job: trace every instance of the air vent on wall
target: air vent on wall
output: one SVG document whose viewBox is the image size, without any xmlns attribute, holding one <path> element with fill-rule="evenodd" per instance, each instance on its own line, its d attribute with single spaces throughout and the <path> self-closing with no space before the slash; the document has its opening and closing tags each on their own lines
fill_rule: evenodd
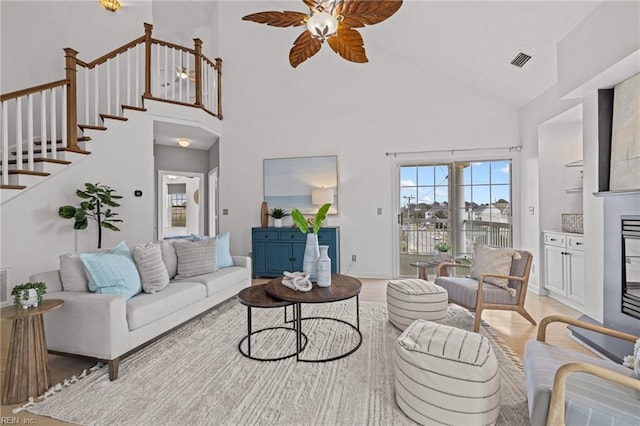
<svg viewBox="0 0 640 426">
<path fill-rule="evenodd" d="M 520 51 L 510 63 L 511 64 L 519 68 L 522 68 L 532 57 Z"/>
</svg>

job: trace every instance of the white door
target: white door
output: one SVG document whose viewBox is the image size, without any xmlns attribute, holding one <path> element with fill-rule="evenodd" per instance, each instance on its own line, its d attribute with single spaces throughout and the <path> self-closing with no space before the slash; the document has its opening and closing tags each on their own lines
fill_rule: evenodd
<svg viewBox="0 0 640 426">
<path fill-rule="evenodd" d="M 217 202 L 218 180 L 218 168 L 214 168 L 208 172 L 209 202 L 208 208 L 209 212 L 209 235 L 213 236 L 217 235 L 218 231 L 217 218 L 218 217 L 217 210 Z"/>
<path fill-rule="evenodd" d="M 545 245 L 544 248 L 545 272 L 545 288 L 561 295 L 566 295 L 566 292 L 564 282 L 564 269 L 563 265 L 564 259 L 564 248 L 555 246 Z"/>
<path fill-rule="evenodd" d="M 576 251 L 570 250 L 567 255 L 568 271 L 567 275 L 568 279 L 568 297 L 573 300 L 581 304 L 584 304 L 584 253 L 581 251 Z"/>
</svg>

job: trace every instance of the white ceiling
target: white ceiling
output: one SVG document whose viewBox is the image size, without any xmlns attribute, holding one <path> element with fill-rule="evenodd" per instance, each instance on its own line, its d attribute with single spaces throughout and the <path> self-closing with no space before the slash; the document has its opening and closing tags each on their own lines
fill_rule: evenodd
<svg viewBox="0 0 640 426">
<path fill-rule="evenodd" d="M 179 147 L 177 140 L 182 138 L 189 139 L 191 143 L 189 149 L 209 150 L 218 140 L 218 136 L 198 127 L 165 122 L 154 121 L 154 141 L 156 144 L 174 147 Z"/>
<path fill-rule="evenodd" d="M 428 72 L 440 74 L 459 81 L 516 107 L 521 107 L 557 83 L 556 44 L 602 2 L 562 1 L 446 1 L 405 1 L 399 11 L 385 22 L 362 30 L 370 62 L 376 60 L 375 49 L 381 49 Z M 532 59 L 520 70 L 509 62 L 521 51 L 530 55 Z"/>
</svg>

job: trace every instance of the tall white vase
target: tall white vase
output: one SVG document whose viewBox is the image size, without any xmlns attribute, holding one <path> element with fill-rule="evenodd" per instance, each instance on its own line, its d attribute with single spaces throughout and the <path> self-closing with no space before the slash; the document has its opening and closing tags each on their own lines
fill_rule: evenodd
<svg viewBox="0 0 640 426">
<path fill-rule="evenodd" d="M 303 261 L 303 271 L 309 273 L 309 277 L 311 281 L 317 281 L 317 262 L 320 254 L 319 251 L 317 235 L 313 233 L 307 233 L 307 236 Z"/>
<path fill-rule="evenodd" d="M 317 281 L 316 283 L 318 287 L 327 287 L 331 285 L 331 260 L 328 256 L 328 252 L 329 246 L 321 245 L 320 247 L 319 245 L 320 255 L 317 262 Z"/>
</svg>

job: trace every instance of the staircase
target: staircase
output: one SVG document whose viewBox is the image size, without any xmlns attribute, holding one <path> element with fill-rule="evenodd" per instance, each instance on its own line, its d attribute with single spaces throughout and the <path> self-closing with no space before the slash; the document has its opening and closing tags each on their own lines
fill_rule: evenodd
<svg viewBox="0 0 640 426">
<path fill-rule="evenodd" d="M 0 205 L 21 194 L 91 154 L 90 146 L 91 136 L 84 134 L 92 132 L 108 132 L 110 123 L 128 121 L 127 111 L 146 112 L 143 100 L 147 99 L 200 109 L 222 120 L 221 95 L 222 61 L 219 57 L 212 61 L 202 54 L 202 40 L 195 39 L 193 49 L 152 38 L 152 25 L 144 23 L 144 35 L 90 62 L 77 59 L 78 52 L 70 48 L 65 49 L 65 79 L 6 94 L 0 95 Z"/>
</svg>

